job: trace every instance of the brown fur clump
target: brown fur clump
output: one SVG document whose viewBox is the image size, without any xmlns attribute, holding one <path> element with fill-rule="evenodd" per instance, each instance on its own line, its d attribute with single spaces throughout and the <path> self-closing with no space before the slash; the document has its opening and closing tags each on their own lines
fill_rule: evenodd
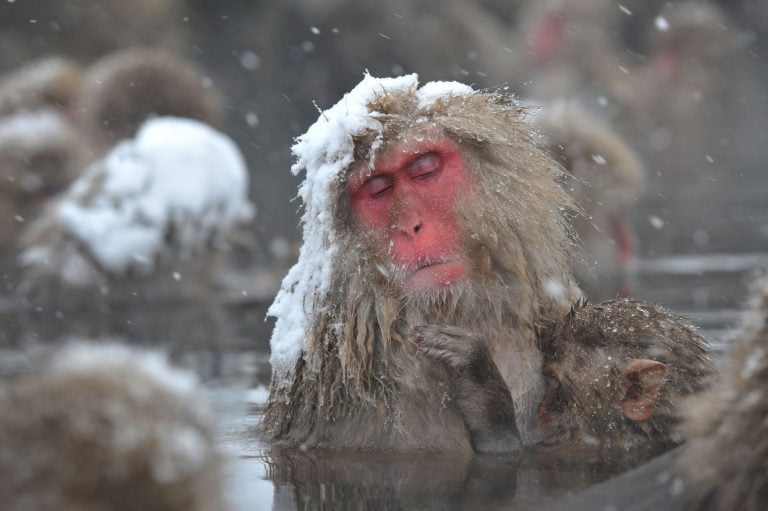
<svg viewBox="0 0 768 511">
<path fill-rule="evenodd" d="M 383 143 L 377 144 L 368 139 L 356 140 L 356 159 L 375 162 L 379 153 L 394 145 L 446 135 L 460 148 L 472 181 L 472 192 L 456 206 L 465 252 L 475 264 L 468 279 L 440 292 L 415 298 L 402 295 L 394 284 L 380 248 L 356 223 L 342 179 L 333 185 L 333 214 L 337 249 L 331 291 L 319 299 L 304 353 L 296 365 L 293 382 L 287 389 L 274 382 L 262 425 L 272 439 L 282 444 L 330 447 L 471 451 L 467 431 L 450 391 L 452 384 L 444 369 L 415 356 L 415 348 L 409 337 L 414 326 L 429 324 L 453 325 L 473 332 L 486 341 L 492 357 L 515 402 L 518 426 L 526 433 L 542 393 L 541 356 L 535 345 L 538 325 L 563 316 L 580 293 L 568 270 L 567 253 L 570 243 L 565 213 L 573 203 L 556 182 L 560 168 L 537 148 L 520 109 L 502 95 L 483 93 L 444 98 L 425 108 L 418 108 L 414 91 L 395 95 L 384 90 L 369 109 L 383 125 Z"/>
<path fill-rule="evenodd" d="M 550 420 L 546 443 L 594 445 L 638 453 L 652 453 L 654 449 L 670 446 L 680 440 L 673 432 L 678 421 L 676 399 L 705 390 L 714 374 L 706 341 L 700 333 L 683 319 L 653 304 L 622 300 L 595 305 L 579 303 L 544 342 L 545 371 L 550 381 L 549 392 L 539 416 L 540 420 Z M 627 370 L 638 365 L 652 368 L 650 372 L 638 371 L 628 379 Z M 627 406 L 633 406 L 631 410 L 644 416 L 638 421 L 628 417 Z"/>
<path fill-rule="evenodd" d="M 718 387 L 689 401 L 684 430 L 688 440 L 680 460 L 680 466 L 687 475 L 689 503 L 688 509 L 720 511 L 731 510 L 757 511 L 765 509 L 768 498 L 768 280 L 764 276 L 754 287 L 752 309 L 746 317 L 739 337 L 741 341 L 731 355 L 729 369 Z"/>
<path fill-rule="evenodd" d="M 81 70 L 77 65 L 67 60 L 55 57 L 40 60 L 27 65 L 8 75 L 0 83 L 0 115 L 9 115 L 15 112 L 26 110 L 36 110 L 42 108 L 51 108 L 67 110 L 73 106 L 79 96 L 81 83 Z"/>
<path fill-rule="evenodd" d="M 36 509 L 210 511 L 224 509 L 221 456 L 214 445 L 214 431 L 207 413 L 197 401 L 198 391 L 191 384 L 191 376 L 172 369 L 157 356 L 137 353 L 119 346 L 73 345 L 57 353 L 50 361 L 0 387 L 0 492 L 3 496 L 3 510 L 22 511 Z"/>
<path fill-rule="evenodd" d="M 132 137 L 144 121 L 152 116 L 172 116 L 196 119 L 213 126 L 220 125 L 221 109 L 221 100 L 203 74 L 190 63 L 178 56 L 155 50 L 143 49 L 121 51 L 106 57 L 95 64 L 88 72 L 85 79 L 80 107 L 84 128 L 99 146 L 107 148 L 121 140 Z"/>
<path fill-rule="evenodd" d="M 3 253 L 3 265 L 11 264 L 17 251 L 20 233 L 24 226 L 36 218 L 51 198 L 67 186 L 80 172 L 88 156 L 85 144 L 78 132 L 60 115 L 51 111 L 19 113 L 0 120 L 0 247 Z"/>
</svg>

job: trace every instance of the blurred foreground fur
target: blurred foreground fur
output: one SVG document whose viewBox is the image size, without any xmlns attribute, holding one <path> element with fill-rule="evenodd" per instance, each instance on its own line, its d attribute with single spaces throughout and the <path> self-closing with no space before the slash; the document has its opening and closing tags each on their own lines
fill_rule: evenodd
<svg viewBox="0 0 768 511">
<path fill-rule="evenodd" d="M 207 409 L 200 403 L 201 392 L 191 375 L 172 368 L 158 355 L 133 351 L 123 346 L 75 344 L 54 353 L 48 361 L 0 387 L 0 492 L 3 509 L 9 511 L 66 510 L 124 510 L 211 511 L 224 509 L 222 458 L 215 445 L 213 427 Z"/>
<path fill-rule="evenodd" d="M 679 466 L 687 474 L 689 502 L 688 510 L 724 511 L 731 510 L 755 511 L 764 510 L 768 504 L 768 279 L 764 276 L 754 283 L 751 309 L 746 315 L 739 336 L 740 343 L 734 347 L 722 383 L 716 388 L 689 401 L 684 431 L 688 438 Z"/>
<path fill-rule="evenodd" d="M 218 94 L 202 73 L 189 62 L 179 56 L 154 49 L 136 49 L 120 51 L 105 57 L 93 65 L 86 74 L 79 108 L 84 130 L 99 148 L 107 149 L 123 139 L 134 137 L 141 123 L 154 116 L 170 116 L 194 119 L 216 127 L 220 125 L 222 102 Z"/>
</svg>

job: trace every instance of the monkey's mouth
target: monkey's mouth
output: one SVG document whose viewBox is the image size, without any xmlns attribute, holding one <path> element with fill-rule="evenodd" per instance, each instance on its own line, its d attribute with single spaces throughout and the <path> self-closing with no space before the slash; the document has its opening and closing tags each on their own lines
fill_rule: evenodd
<svg viewBox="0 0 768 511">
<path fill-rule="evenodd" d="M 450 285 L 460 280 L 466 275 L 467 271 L 465 264 L 458 258 L 447 259 L 429 260 L 422 262 L 415 267 L 405 281 L 405 287 L 408 292 L 421 292 L 439 289 Z"/>
</svg>

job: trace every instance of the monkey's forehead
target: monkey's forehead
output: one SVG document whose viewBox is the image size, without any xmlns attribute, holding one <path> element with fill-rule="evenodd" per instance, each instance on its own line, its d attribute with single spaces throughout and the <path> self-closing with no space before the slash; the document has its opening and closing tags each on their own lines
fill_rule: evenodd
<svg viewBox="0 0 768 511">
<path fill-rule="evenodd" d="M 360 141 L 356 148 L 354 162 L 350 167 L 348 175 L 363 173 L 370 173 L 374 168 L 383 170 L 397 167 L 407 159 L 432 147 L 452 143 L 442 127 L 427 119 L 422 118 L 414 122 L 399 126 L 393 129 L 385 125 L 382 137 L 373 141 Z"/>
</svg>

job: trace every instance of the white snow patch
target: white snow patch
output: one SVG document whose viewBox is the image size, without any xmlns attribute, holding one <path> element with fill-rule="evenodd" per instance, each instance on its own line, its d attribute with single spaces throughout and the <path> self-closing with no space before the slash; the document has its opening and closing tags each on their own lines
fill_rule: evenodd
<svg viewBox="0 0 768 511">
<path fill-rule="evenodd" d="M 269 394 L 269 390 L 263 385 L 260 385 L 257 387 L 249 390 L 246 399 L 249 404 L 254 405 L 262 405 L 266 403 Z"/>
<path fill-rule="evenodd" d="M 649 222 L 654 228 L 659 230 L 663 228 L 664 226 L 664 221 L 660 218 L 654 215 L 650 215 L 648 218 Z"/>
<path fill-rule="evenodd" d="M 59 227 L 80 248 L 66 247 L 32 246 L 21 255 L 21 263 L 28 266 L 48 265 L 56 270 L 90 264 L 77 251 L 84 250 L 106 271 L 118 276 L 133 270 L 148 275 L 167 248 L 167 237 L 171 232 L 173 248 L 185 259 L 203 252 L 209 245 L 221 243 L 236 225 L 252 217 L 253 208 L 247 198 L 248 176 L 242 155 L 229 138 L 204 124 L 193 120 L 165 117 L 151 120 L 144 124 L 134 139 L 122 142 L 101 161 L 95 163 L 72 185 L 51 213 Z M 69 283 L 83 285 L 76 278 Z"/>
<path fill-rule="evenodd" d="M 418 104 L 418 108 L 425 108 L 429 106 L 439 99 L 454 96 L 461 96 L 473 94 L 474 90 L 470 86 L 459 82 L 451 81 L 435 81 L 424 84 L 417 92 Z"/>
<path fill-rule="evenodd" d="M 400 94 L 410 90 L 416 92 L 419 108 L 425 108 L 441 97 L 472 93 L 471 87 L 455 82 L 431 82 L 418 89 L 418 76 L 414 74 L 393 78 L 375 78 L 367 73 L 361 82 L 332 107 L 322 112 L 315 123 L 297 139 L 292 151 L 297 160 L 290 170 L 296 175 L 305 171 L 305 178 L 299 188 L 299 197 L 303 200 L 304 212 L 302 217 L 303 241 L 298 260 L 283 281 L 281 288 L 268 313 L 277 319 L 271 340 L 271 361 L 275 383 L 280 387 L 290 383 L 292 371 L 304 348 L 304 342 L 319 301 L 329 290 L 333 271 L 332 262 L 337 249 L 331 215 L 331 188 L 354 161 L 354 137 L 374 135 L 374 149 L 380 141 L 382 125 L 377 119 L 377 113 L 370 111 L 368 106 L 382 93 Z"/>
<path fill-rule="evenodd" d="M 558 298 L 564 296 L 565 292 L 565 287 L 561 281 L 557 279 L 550 279 L 544 282 L 544 290 L 550 297 L 554 298 Z"/>
<path fill-rule="evenodd" d="M 0 119 L 0 147 L 27 153 L 43 150 L 51 145 L 52 141 L 62 142 L 71 138 L 64 135 L 70 132 L 72 128 L 60 114 L 50 110 L 39 110 L 31 112 L 22 112 Z"/>
</svg>

